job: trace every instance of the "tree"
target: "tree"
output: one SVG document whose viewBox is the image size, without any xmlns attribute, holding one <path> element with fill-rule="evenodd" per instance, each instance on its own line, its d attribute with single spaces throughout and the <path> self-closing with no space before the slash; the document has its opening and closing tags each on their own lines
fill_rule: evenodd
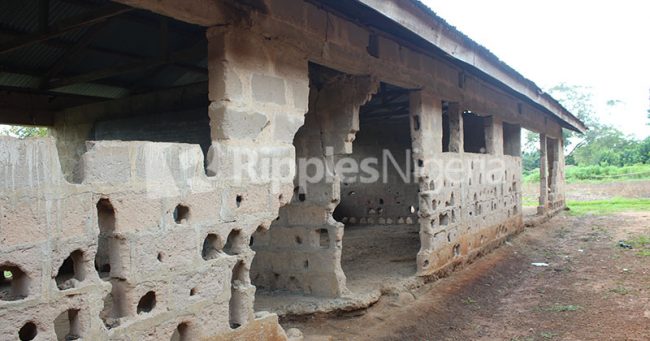
<svg viewBox="0 0 650 341">
<path fill-rule="evenodd" d="M 3 129 L 0 130 L 0 135 L 12 136 L 15 137 L 20 138 L 39 137 L 43 137 L 48 136 L 48 129 L 44 127 L 22 126 L 18 126 L 14 125 L 12 126 L 7 126 Z"/>
<path fill-rule="evenodd" d="M 563 83 L 552 88 L 548 91 L 564 106 L 586 124 L 590 129 L 581 135 L 570 132 L 564 132 L 565 141 L 572 141 L 566 144 L 569 150 L 566 157 L 566 164 L 587 165 L 614 165 L 619 166 L 650 162 L 650 138 L 640 141 L 625 134 L 613 126 L 601 123 L 596 118 L 591 94 L 588 87 L 568 85 Z M 613 99 L 606 102 L 608 107 L 612 108 L 622 103 L 620 100 Z"/>
</svg>

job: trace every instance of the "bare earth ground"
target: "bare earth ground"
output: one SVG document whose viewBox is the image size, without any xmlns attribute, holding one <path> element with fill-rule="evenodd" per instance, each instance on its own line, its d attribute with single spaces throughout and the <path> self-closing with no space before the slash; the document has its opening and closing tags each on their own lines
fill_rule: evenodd
<svg viewBox="0 0 650 341">
<path fill-rule="evenodd" d="M 297 320 L 282 321 L 285 328 L 297 327 L 302 330 L 307 340 L 327 339 L 342 340 L 607 340 L 650 340 L 650 257 L 640 255 L 637 250 L 622 249 L 617 241 L 643 235 L 650 236 L 650 212 L 636 212 L 602 216 L 588 216 L 576 217 L 563 214 L 540 226 L 530 229 L 515 237 L 506 245 L 446 278 L 412 291 L 390 296 L 384 296 L 376 304 L 365 310 L 331 316 L 311 316 Z M 572 188 L 570 196 L 585 196 L 591 200 L 614 196 L 629 196 L 650 189 L 650 182 L 635 182 L 629 193 L 620 193 L 617 188 L 629 188 L 620 186 L 584 185 Z M 534 267 L 531 262 L 546 262 L 549 267 Z"/>
</svg>

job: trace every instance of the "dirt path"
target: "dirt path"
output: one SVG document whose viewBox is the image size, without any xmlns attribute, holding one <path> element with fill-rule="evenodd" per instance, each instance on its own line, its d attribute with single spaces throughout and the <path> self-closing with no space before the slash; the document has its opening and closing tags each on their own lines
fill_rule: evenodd
<svg viewBox="0 0 650 341">
<path fill-rule="evenodd" d="M 412 292 L 383 298 L 375 305 L 364 311 L 334 318 L 311 317 L 304 321 L 284 321 L 285 328 L 298 327 L 304 332 L 307 340 L 327 339 L 329 335 L 335 340 L 602 340 L 650 340 L 650 257 L 638 255 L 638 251 L 619 248 L 617 241 L 641 235 L 650 236 L 650 212 L 602 216 L 571 217 L 560 216 L 541 226 L 527 230 L 506 245 L 449 277 Z M 533 267 L 531 262 L 547 262 L 549 267 Z"/>
</svg>

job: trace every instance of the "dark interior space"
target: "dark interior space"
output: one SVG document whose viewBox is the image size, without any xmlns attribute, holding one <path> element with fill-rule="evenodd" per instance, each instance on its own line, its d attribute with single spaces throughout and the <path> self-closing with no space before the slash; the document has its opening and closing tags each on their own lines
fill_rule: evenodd
<svg viewBox="0 0 650 341">
<path fill-rule="evenodd" d="M 442 152 L 450 152 L 450 137 L 451 131 L 450 124 L 449 111 L 449 106 L 448 102 L 443 101 L 442 106 Z"/>
<path fill-rule="evenodd" d="M 484 154 L 487 153 L 486 134 L 485 129 L 489 121 L 489 117 L 478 116 L 478 115 L 470 111 L 465 111 L 462 116 L 463 120 L 464 151 L 468 153 L 480 153 Z"/>
<path fill-rule="evenodd" d="M 145 11 L 104 0 L 5 0 L 0 3 L 0 104 L 0 122 L 5 124 L 54 126 L 58 113 L 84 104 L 84 110 L 97 120 L 88 139 L 148 140 L 152 141 L 198 143 L 206 152 L 210 141 L 207 108 L 207 44 L 204 28 Z M 128 98 L 139 98 L 129 103 Z"/>
</svg>

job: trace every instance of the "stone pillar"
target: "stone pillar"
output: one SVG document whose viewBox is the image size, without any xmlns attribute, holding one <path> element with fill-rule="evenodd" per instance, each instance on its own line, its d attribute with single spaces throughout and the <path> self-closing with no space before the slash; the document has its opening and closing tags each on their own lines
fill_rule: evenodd
<svg viewBox="0 0 650 341">
<path fill-rule="evenodd" d="M 548 174 L 547 151 L 547 141 L 546 134 L 540 134 L 540 162 L 539 166 L 540 172 L 540 186 L 539 205 L 537 210 L 540 215 L 545 213 L 548 202 Z"/>
<path fill-rule="evenodd" d="M 500 156 L 504 154 L 503 145 L 503 128 L 501 119 L 497 117 L 493 116 L 486 118 L 486 126 L 485 130 L 486 144 L 486 153 Z"/>
<path fill-rule="evenodd" d="M 369 78 L 341 75 L 330 80 L 319 89 L 311 88 L 309 108 L 304 125 L 296 135 L 294 142 L 297 158 L 318 160 L 326 166 L 324 177 L 315 182 L 302 182 L 297 177 L 294 186 L 294 195 L 290 204 L 282 208 L 278 218 L 262 238 L 257 238 L 253 247 L 257 254 L 254 263 L 252 277 L 257 286 L 272 290 L 279 289 L 324 297 L 338 297 L 347 293 L 346 278 L 341 266 L 342 239 L 344 225 L 334 220 L 333 213 L 340 200 L 340 179 L 333 166 L 339 158 L 352 152 L 352 143 L 359 128 L 359 109 L 377 89 L 379 83 Z"/>
<path fill-rule="evenodd" d="M 459 103 L 455 102 L 449 102 L 448 110 L 450 133 L 449 152 L 456 152 L 456 153 L 464 151 L 464 137 L 463 132 L 462 111 Z"/>
<path fill-rule="evenodd" d="M 415 174 L 419 184 L 419 208 L 418 212 L 420 229 L 420 238 L 421 246 L 417 256 L 417 275 L 427 275 L 432 267 L 431 261 L 439 245 L 434 240 L 434 236 L 440 228 L 436 221 L 438 211 L 434 204 L 436 197 L 444 186 L 441 170 L 433 163 L 442 152 L 442 100 L 424 91 L 412 92 L 410 99 L 410 113 L 412 122 L 419 121 L 419 124 L 412 124 L 411 132 L 413 157 L 416 170 Z M 450 140 L 450 152 L 456 152 L 462 148 L 462 124 L 459 120 L 458 105 L 450 103 L 449 108 L 450 128 L 451 133 Z"/>
<path fill-rule="evenodd" d="M 278 40 L 265 39 L 255 26 L 249 27 L 241 23 L 210 28 L 207 32 L 208 46 L 209 95 L 211 103 L 209 109 L 212 142 L 207 159 L 208 174 L 230 185 L 221 193 L 232 206 L 220 209 L 223 220 L 236 222 L 241 226 L 243 236 L 250 236 L 260 226 L 262 230 L 267 229 L 277 216 L 279 207 L 287 203 L 292 197 L 295 159 L 295 151 L 292 143 L 294 135 L 303 122 L 307 109 L 309 89 L 308 66 L 306 57 L 293 47 Z M 233 268 L 232 290 L 230 304 L 231 324 L 241 325 L 254 317 L 253 305 L 255 288 L 250 282 L 248 273 L 255 253 L 247 247 L 238 255 L 237 269 Z"/>
</svg>

